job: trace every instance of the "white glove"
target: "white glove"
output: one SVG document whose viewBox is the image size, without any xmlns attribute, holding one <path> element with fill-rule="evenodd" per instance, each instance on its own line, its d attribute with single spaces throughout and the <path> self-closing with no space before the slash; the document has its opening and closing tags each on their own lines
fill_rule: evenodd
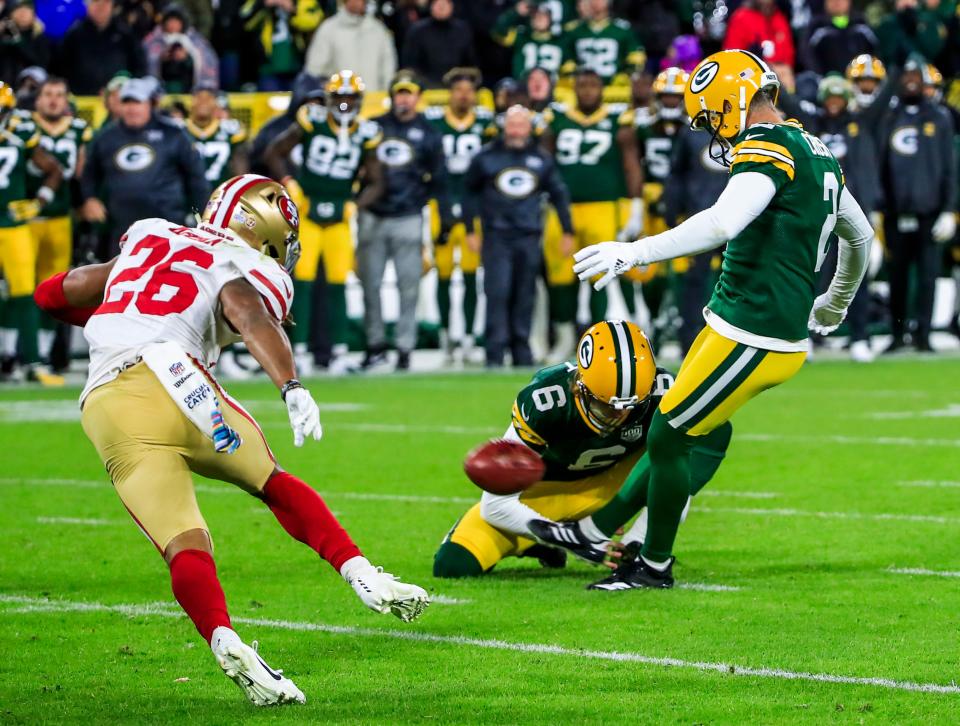
<svg viewBox="0 0 960 726">
<path fill-rule="evenodd" d="M 318 406 L 306 389 L 299 387 L 290 389 L 286 394 L 285 401 L 288 411 L 290 423 L 294 436 L 294 444 L 297 448 L 302 446 L 306 437 L 311 436 L 318 441 L 322 438 L 322 427 L 320 421 Z"/>
<path fill-rule="evenodd" d="M 831 306 L 831 297 L 828 293 L 824 293 L 815 299 L 808 321 L 808 328 L 813 332 L 823 335 L 827 335 L 835 331 L 843 321 L 847 313 L 846 308 L 839 310 Z"/>
<path fill-rule="evenodd" d="M 955 236 L 957 226 L 955 213 L 951 212 L 942 212 L 935 221 L 932 228 L 932 236 L 935 241 L 941 243 L 949 241 Z"/>
<path fill-rule="evenodd" d="M 626 243 L 609 241 L 589 246 L 577 252 L 574 256 L 575 261 L 574 270 L 580 280 L 588 280 L 598 275 L 604 275 L 594 285 L 595 290 L 601 290 L 615 277 L 640 264 L 643 246 L 638 243 Z"/>
</svg>

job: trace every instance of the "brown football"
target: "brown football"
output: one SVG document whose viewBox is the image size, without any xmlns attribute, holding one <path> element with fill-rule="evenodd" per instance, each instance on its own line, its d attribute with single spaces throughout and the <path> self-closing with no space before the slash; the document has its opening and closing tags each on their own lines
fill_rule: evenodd
<svg viewBox="0 0 960 726">
<path fill-rule="evenodd" d="M 545 471 L 545 465 L 541 457 L 534 451 L 521 443 L 500 439 L 494 439 L 479 446 L 469 453 L 464 462 L 464 469 L 469 479 L 483 490 L 499 495 L 512 494 L 526 489 L 543 478 Z"/>
</svg>

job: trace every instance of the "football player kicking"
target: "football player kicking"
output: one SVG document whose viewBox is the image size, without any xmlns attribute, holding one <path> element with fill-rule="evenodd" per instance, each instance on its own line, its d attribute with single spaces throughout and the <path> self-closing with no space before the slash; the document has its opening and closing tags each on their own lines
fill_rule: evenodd
<svg viewBox="0 0 960 726">
<path fill-rule="evenodd" d="M 673 544 L 690 487 L 690 449 L 728 420 L 737 409 L 760 392 L 784 382 L 797 373 L 805 360 L 808 329 L 827 335 L 839 326 L 866 270 L 873 229 L 845 185 L 840 166 L 825 145 L 794 122 L 784 121 L 776 108 L 779 79 L 759 57 L 741 50 L 717 52 L 702 61 L 690 76 L 683 99 L 693 128 L 711 133 L 710 154 L 730 167 L 730 180 L 716 203 L 669 231 L 631 243 L 605 242 L 578 252 L 576 271 L 583 281 L 600 274 L 599 288 L 630 268 L 702 252 L 727 244 L 720 279 L 703 314 L 707 324 L 685 357 L 674 385 L 660 402 L 649 429 L 650 483 L 648 498 L 648 528 L 641 552 L 628 579 L 633 587 L 672 587 Z M 840 237 L 839 265 L 827 292 L 815 298 L 817 276 L 834 232 Z"/>
<path fill-rule="evenodd" d="M 49 279 L 38 288 L 35 298 L 42 309 L 84 328 L 91 355 L 88 381 L 81 395 L 82 427 L 100 454 L 120 499 L 169 565 L 174 595 L 211 648 L 219 665 L 256 706 L 306 700 L 294 683 L 269 667 L 233 630 L 214 564 L 212 538 L 195 499 L 191 472 L 231 483 L 265 502 L 289 535 L 309 546 L 338 570 L 369 608 L 413 621 L 429 603 L 426 592 L 374 567 L 363 556 L 314 489 L 279 467 L 254 419 L 220 387 L 210 372 L 223 345 L 242 339 L 279 390 L 287 408 L 296 446 L 322 436 L 317 404 L 298 381 L 288 340 L 281 326 L 292 303 L 290 272 L 299 257 L 298 211 L 280 184 L 259 175 L 244 175 L 230 179 L 213 192 L 197 229 L 160 219 L 146 219 L 132 225 L 121 240 L 121 254 L 109 263 L 78 268 Z"/>
<path fill-rule="evenodd" d="M 656 366 L 644 334 L 629 322 L 607 321 L 590 326 L 578 343 L 577 364 L 565 363 L 540 370 L 516 398 L 505 438 L 522 443 L 540 454 L 546 465 L 545 479 L 519 494 L 501 496 L 487 493 L 453 526 L 435 555 L 433 572 L 435 577 L 464 577 L 485 574 L 506 556 L 537 557 L 545 567 L 562 567 L 566 556 L 552 548 L 537 544 L 537 539 L 557 545 L 594 564 L 603 561 L 611 535 L 644 505 L 649 466 L 644 453 L 651 416 L 674 380 L 670 373 Z M 688 490 L 696 494 L 711 478 L 721 463 L 731 436 L 729 425 L 704 438 L 689 454 L 691 478 Z M 588 519 L 562 526 L 559 521 Z"/>
</svg>

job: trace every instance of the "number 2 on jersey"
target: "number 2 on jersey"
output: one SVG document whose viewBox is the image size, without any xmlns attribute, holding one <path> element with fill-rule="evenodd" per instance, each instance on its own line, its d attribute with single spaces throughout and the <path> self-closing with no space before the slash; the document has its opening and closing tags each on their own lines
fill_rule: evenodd
<svg viewBox="0 0 960 726">
<path fill-rule="evenodd" d="M 839 181 L 833 172 L 824 172 L 824 185 L 823 200 L 829 204 L 830 210 L 824 221 L 819 239 L 815 271 L 819 272 L 827 255 L 831 235 L 836 225 L 838 213 L 840 186 Z"/>
<path fill-rule="evenodd" d="M 199 293 L 196 281 L 189 272 L 173 269 L 174 263 L 191 263 L 202 269 L 209 269 L 213 263 L 213 254 L 196 247 L 184 247 L 170 255 L 170 241 L 157 235 L 147 235 L 134 246 L 131 255 L 136 255 L 148 250 L 147 255 L 139 265 L 123 270 L 112 280 L 105 292 L 104 301 L 96 311 L 97 315 L 124 312 L 133 301 L 140 314 L 159 316 L 181 313 L 193 303 Z M 124 290 L 116 300 L 110 301 L 114 291 L 143 278 L 147 276 L 146 283 L 141 291 Z"/>
</svg>

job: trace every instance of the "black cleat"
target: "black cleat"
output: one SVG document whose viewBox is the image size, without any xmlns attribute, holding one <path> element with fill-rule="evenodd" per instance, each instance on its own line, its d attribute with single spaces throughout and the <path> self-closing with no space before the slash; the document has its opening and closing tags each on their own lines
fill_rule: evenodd
<svg viewBox="0 0 960 726">
<path fill-rule="evenodd" d="M 361 364 L 362 370 L 368 370 L 385 364 L 387 360 L 387 346 L 374 346 L 367 350 Z"/>
<path fill-rule="evenodd" d="M 411 355 L 409 351 L 399 350 L 397 354 L 397 360 L 395 370 L 398 371 L 408 371 L 410 368 Z"/>
<path fill-rule="evenodd" d="M 565 550 L 540 544 L 535 544 L 527 549 L 518 556 L 521 557 L 535 557 L 544 569 L 561 569 L 565 568 L 567 560 L 567 554 Z"/>
<path fill-rule="evenodd" d="M 637 558 L 631 562 L 625 562 L 610 576 L 586 586 L 588 590 L 618 591 L 622 590 L 646 588 L 665 589 L 672 588 L 674 584 L 672 573 L 673 557 L 664 571 L 660 572 L 646 564 L 641 558 Z"/>
<path fill-rule="evenodd" d="M 606 554 L 605 543 L 600 544 L 594 543 L 584 536 L 576 522 L 569 522 L 559 523 L 546 520 L 535 520 L 528 522 L 528 527 L 538 540 L 545 544 L 561 548 L 588 562 L 595 564 L 601 564 Z"/>
</svg>

